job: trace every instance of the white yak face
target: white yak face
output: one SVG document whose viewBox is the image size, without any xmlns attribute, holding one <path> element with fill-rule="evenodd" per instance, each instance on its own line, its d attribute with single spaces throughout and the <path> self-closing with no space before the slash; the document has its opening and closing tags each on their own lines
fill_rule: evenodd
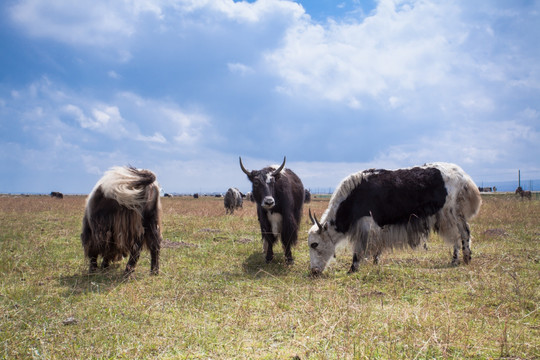
<svg viewBox="0 0 540 360">
<path fill-rule="evenodd" d="M 312 226 L 308 233 L 308 244 L 310 248 L 310 267 L 312 275 L 318 275 L 322 273 L 330 260 L 335 256 L 336 244 L 334 242 L 330 233 L 336 233 L 332 227 L 328 228 L 326 223 L 320 227 L 316 224 Z"/>
</svg>

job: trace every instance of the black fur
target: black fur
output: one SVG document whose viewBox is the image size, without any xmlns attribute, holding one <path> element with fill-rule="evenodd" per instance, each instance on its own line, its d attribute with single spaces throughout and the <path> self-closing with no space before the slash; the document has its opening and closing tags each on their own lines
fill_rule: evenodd
<svg viewBox="0 0 540 360">
<path fill-rule="evenodd" d="M 273 259 L 273 246 L 277 239 L 272 230 L 272 226 L 267 215 L 277 213 L 282 215 L 281 241 L 285 251 L 286 262 L 290 264 L 294 262 L 291 250 L 292 246 L 296 245 L 298 237 L 298 231 L 301 223 L 302 209 L 305 195 L 303 185 L 300 179 L 294 172 L 289 169 L 284 169 L 274 176 L 273 182 L 267 183 L 267 175 L 273 173 L 276 169 L 271 167 L 267 167 L 261 170 L 254 170 L 246 174 L 252 183 L 252 196 L 257 205 L 257 213 L 263 239 L 268 243 L 266 257 L 266 261 L 269 262 Z M 265 209 L 262 205 L 264 199 L 269 196 L 273 197 L 275 204 L 272 209 Z"/>
<path fill-rule="evenodd" d="M 444 206 L 447 194 L 444 181 L 440 171 L 435 168 L 422 168 L 416 167 L 411 169 L 402 169 L 393 171 L 387 170 L 370 170 L 367 178 L 354 188 L 346 199 L 339 205 L 334 225 L 338 232 L 346 233 L 352 225 L 363 216 L 372 216 L 374 221 L 380 226 L 399 224 L 409 224 L 411 231 L 429 232 L 428 217 L 435 214 Z"/>
</svg>

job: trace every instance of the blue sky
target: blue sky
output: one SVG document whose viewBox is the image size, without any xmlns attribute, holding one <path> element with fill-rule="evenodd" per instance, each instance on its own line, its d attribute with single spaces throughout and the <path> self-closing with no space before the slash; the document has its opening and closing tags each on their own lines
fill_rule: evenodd
<svg viewBox="0 0 540 360">
<path fill-rule="evenodd" d="M 224 192 L 231 186 L 248 189 L 249 183 L 237 164 L 239 155 L 250 170 L 279 162 L 286 155 L 288 164 L 309 188 L 334 188 L 345 175 L 367 168 L 401 168 L 434 161 L 456 162 L 480 184 L 516 179 L 519 168 L 523 179 L 540 179 L 540 1 L 451 1 L 382 0 L 310 1 L 263 0 L 243 2 L 227 0 L 161 0 L 127 1 L 81 0 L 6 0 L 0 6 L 0 193 L 43 192 L 88 193 L 101 175 L 111 166 L 130 164 L 155 171 L 165 192 Z"/>
</svg>

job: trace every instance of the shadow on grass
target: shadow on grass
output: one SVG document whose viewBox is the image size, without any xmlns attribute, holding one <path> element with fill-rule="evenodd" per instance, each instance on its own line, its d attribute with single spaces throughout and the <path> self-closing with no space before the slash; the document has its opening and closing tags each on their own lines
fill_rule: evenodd
<svg viewBox="0 0 540 360">
<path fill-rule="evenodd" d="M 131 277 L 127 278 L 124 275 L 123 267 L 121 267 L 119 263 L 115 263 L 105 270 L 99 269 L 94 273 L 90 274 L 87 268 L 83 269 L 78 269 L 77 274 L 61 276 L 58 281 L 61 286 L 66 288 L 65 296 L 70 296 L 91 293 L 107 293 L 121 284 L 131 281 L 137 277 L 136 271 Z"/>
<path fill-rule="evenodd" d="M 276 253 L 272 262 L 267 264 L 265 260 L 265 256 L 260 252 L 255 252 L 248 257 L 242 264 L 243 269 L 246 274 L 256 277 L 275 276 L 285 276 L 291 272 L 291 265 L 286 265 L 284 257 L 282 253 Z"/>
</svg>

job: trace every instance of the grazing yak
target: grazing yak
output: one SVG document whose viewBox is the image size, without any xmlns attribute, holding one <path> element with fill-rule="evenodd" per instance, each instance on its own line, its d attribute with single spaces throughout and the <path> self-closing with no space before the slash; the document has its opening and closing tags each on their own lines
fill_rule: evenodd
<svg viewBox="0 0 540 360">
<path fill-rule="evenodd" d="M 477 214 L 481 205 L 481 198 L 477 187 L 469 176 L 457 165 L 446 163 L 433 163 L 406 169 L 390 170 L 367 170 L 350 175 L 343 180 L 330 199 L 329 205 L 319 221 L 316 216 L 309 214 L 313 224 L 308 235 L 308 244 L 310 248 L 310 267 L 313 275 L 321 274 L 328 262 L 335 254 L 336 245 L 346 239 L 352 243 L 353 253 L 351 272 L 357 271 L 359 262 L 372 255 L 376 264 L 383 250 L 410 245 L 413 249 L 420 244 L 424 244 L 432 230 L 438 232 L 445 241 L 454 246 L 452 264 L 459 264 L 458 253 L 461 246 L 464 261 L 467 265 L 471 260 L 470 239 L 470 231 L 467 221 Z"/>
<path fill-rule="evenodd" d="M 126 276 L 133 272 L 140 255 L 141 250 L 144 246 L 148 248 L 151 254 L 151 273 L 156 275 L 159 271 L 159 255 L 162 238 L 161 231 L 161 215 L 160 188 L 154 173 L 148 170 L 138 169 L 131 167 L 114 167 L 108 171 L 97 183 L 87 199 L 82 228 L 81 239 L 85 254 L 90 260 L 90 272 L 94 272 L 97 268 L 97 259 L 100 254 L 103 258 L 101 268 L 107 268 L 112 261 L 116 261 L 130 255 L 125 271 Z"/>
<path fill-rule="evenodd" d="M 532 195 L 531 191 L 524 191 L 520 185 L 516 190 L 515 193 L 520 195 L 522 200 L 525 197 L 531 200 L 532 196 Z"/>
<path fill-rule="evenodd" d="M 236 188 L 229 188 L 225 195 L 224 200 L 224 206 L 226 210 L 226 214 L 233 214 L 235 209 L 242 208 L 243 206 L 243 200 L 242 193 Z"/>
<path fill-rule="evenodd" d="M 63 199 L 64 195 L 60 192 L 59 192 L 54 191 L 50 193 L 50 197 L 54 198 Z"/>
<path fill-rule="evenodd" d="M 304 199 L 304 187 L 299 177 L 289 169 L 285 168 L 286 157 L 280 166 L 271 166 L 258 170 L 248 171 L 244 166 L 240 157 L 240 167 L 252 184 L 252 196 L 257 205 L 257 213 L 263 239 L 263 248 L 266 255 L 266 263 L 271 262 L 274 256 L 273 247 L 279 235 L 285 254 L 286 264 L 294 264 L 291 247 L 296 245 L 301 218 Z"/>
</svg>

